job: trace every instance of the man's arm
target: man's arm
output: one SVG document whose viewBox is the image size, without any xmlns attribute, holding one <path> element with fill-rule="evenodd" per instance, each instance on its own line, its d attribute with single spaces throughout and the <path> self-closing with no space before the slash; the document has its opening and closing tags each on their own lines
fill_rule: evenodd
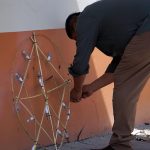
<svg viewBox="0 0 150 150">
<path fill-rule="evenodd" d="M 73 76 L 74 82 L 74 87 L 71 91 L 70 96 L 72 102 L 79 102 L 82 96 L 82 91 L 83 83 L 85 79 L 85 76 L 87 75 L 80 75 L 82 76 L 74 77 Z"/>
<path fill-rule="evenodd" d="M 91 83 L 91 88 L 92 86 L 93 92 L 94 92 L 100 89 L 101 88 L 105 87 L 106 86 L 114 81 L 113 73 L 106 73 Z"/>
<path fill-rule="evenodd" d="M 115 56 L 117 57 L 113 57 L 113 59 L 107 68 L 104 74 L 100 77 L 94 81 L 90 84 L 86 85 L 83 86 L 82 95 L 83 98 L 85 98 L 93 94 L 93 92 L 97 91 L 99 89 L 104 87 L 105 86 L 106 86 L 111 83 L 114 82 L 114 72 L 116 69 L 116 68 L 118 65 L 121 59 L 121 56 Z"/>
<path fill-rule="evenodd" d="M 83 83 L 85 79 L 85 76 L 87 75 L 82 75 L 78 77 L 74 77 L 74 89 L 77 91 L 81 91 L 82 89 Z"/>
<path fill-rule="evenodd" d="M 114 77 L 113 73 L 106 73 L 104 74 L 100 77 L 94 81 L 90 84 L 86 85 L 83 86 L 82 93 L 82 97 L 84 98 L 88 97 L 93 94 L 93 93 L 101 88 L 102 88 L 113 82 L 114 82 Z"/>
</svg>

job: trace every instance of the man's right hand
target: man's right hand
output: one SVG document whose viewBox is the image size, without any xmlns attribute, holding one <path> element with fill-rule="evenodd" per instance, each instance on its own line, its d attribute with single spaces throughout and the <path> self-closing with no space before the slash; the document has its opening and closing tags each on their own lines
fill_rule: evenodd
<svg viewBox="0 0 150 150">
<path fill-rule="evenodd" d="M 84 85 L 82 88 L 82 98 L 86 98 L 90 96 L 96 91 L 104 87 L 113 82 L 114 82 L 114 74 L 112 73 L 106 73 L 104 74 L 90 84 Z"/>
<path fill-rule="evenodd" d="M 86 98 L 92 95 L 94 91 L 93 90 L 91 85 L 89 84 L 87 85 L 83 85 L 82 92 L 82 98 Z"/>
</svg>

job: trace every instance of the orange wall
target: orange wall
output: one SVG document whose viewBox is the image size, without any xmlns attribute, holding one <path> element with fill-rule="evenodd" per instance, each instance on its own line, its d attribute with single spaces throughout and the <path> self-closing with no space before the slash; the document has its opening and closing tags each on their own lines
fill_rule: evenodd
<svg viewBox="0 0 150 150">
<path fill-rule="evenodd" d="M 15 59 L 20 59 L 15 55 L 20 49 L 25 42 L 26 44 L 26 39 L 32 35 L 32 32 L 19 32 L 15 33 L 0 33 L 0 95 L 0 120 L 1 124 L 0 133 L 1 133 L 0 140 L 0 149 L 11 150 L 31 149 L 32 143 L 28 137 L 24 132 L 19 123 L 15 112 L 13 103 L 11 85 L 10 75 L 13 70 L 13 67 Z M 68 125 L 68 129 L 70 136 L 70 140 L 76 140 L 79 133 L 83 128 L 80 139 L 86 138 L 103 132 L 107 130 L 110 130 L 113 122 L 112 107 L 111 101 L 113 85 L 109 85 L 95 93 L 91 97 L 76 104 L 71 103 L 71 118 Z M 63 29 L 57 30 L 50 30 L 36 31 L 36 34 L 41 34 L 45 35 L 54 42 L 57 47 L 61 52 L 62 57 L 65 58 L 65 69 L 71 64 L 73 57 L 75 53 L 75 43 L 67 38 L 65 33 Z M 106 57 L 101 53 L 97 50 L 95 50 L 90 61 L 90 74 L 87 75 L 86 84 L 92 81 L 103 73 L 110 61 L 110 58 Z M 150 83 L 147 83 L 145 88 L 141 95 L 140 101 L 138 107 L 136 123 L 142 123 L 150 120 L 150 108 L 149 110 L 150 102 L 149 98 L 150 96 L 149 89 Z M 21 63 L 17 66 L 21 68 Z"/>
</svg>

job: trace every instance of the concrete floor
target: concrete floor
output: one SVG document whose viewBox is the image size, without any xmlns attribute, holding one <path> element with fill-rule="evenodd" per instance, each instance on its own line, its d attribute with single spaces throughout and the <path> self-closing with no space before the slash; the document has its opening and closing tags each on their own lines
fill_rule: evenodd
<svg viewBox="0 0 150 150">
<path fill-rule="evenodd" d="M 110 138 L 110 134 L 108 135 L 102 136 L 98 136 L 85 140 L 79 142 L 75 142 L 67 144 L 65 144 L 62 148 L 62 150 L 89 150 L 93 148 L 102 148 L 108 145 L 109 140 Z M 134 140 L 132 143 L 133 145 L 134 150 L 150 150 L 150 141 L 148 142 Z M 48 150 L 52 150 L 51 148 Z"/>
<path fill-rule="evenodd" d="M 62 148 L 60 149 L 63 150 L 89 150 L 95 148 L 102 148 L 108 145 L 110 137 L 111 137 L 111 133 L 106 133 L 106 134 L 93 137 L 77 142 L 75 142 L 64 144 Z M 150 125 L 147 126 L 143 125 L 138 127 L 137 127 L 134 133 L 136 134 L 135 139 L 132 143 L 133 145 L 134 150 L 150 150 L 150 132 L 147 133 L 147 131 L 150 131 Z M 49 147 L 41 149 L 42 150 L 55 150 L 55 148 L 51 146 L 52 147 Z M 137 134 L 137 130 L 138 128 L 139 132 Z M 146 140 L 144 141 L 140 140 L 142 139 Z M 145 131 L 146 129 L 146 133 L 145 135 Z"/>
</svg>

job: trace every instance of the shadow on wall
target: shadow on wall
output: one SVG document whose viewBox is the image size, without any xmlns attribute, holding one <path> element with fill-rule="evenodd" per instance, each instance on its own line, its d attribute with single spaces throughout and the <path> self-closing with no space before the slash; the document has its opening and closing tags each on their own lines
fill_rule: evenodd
<svg viewBox="0 0 150 150">
<path fill-rule="evenodd" d="M 149 116 L 150 112 L 150 91 L 149 93 L 150 87 L 150 79 L 149 79 L 144 88 L 140 96 L 140 97 L 137 107 L 136 120 L 136 124 L 146 123 L 150 123 L 150 114 Z"/>
</svg>

